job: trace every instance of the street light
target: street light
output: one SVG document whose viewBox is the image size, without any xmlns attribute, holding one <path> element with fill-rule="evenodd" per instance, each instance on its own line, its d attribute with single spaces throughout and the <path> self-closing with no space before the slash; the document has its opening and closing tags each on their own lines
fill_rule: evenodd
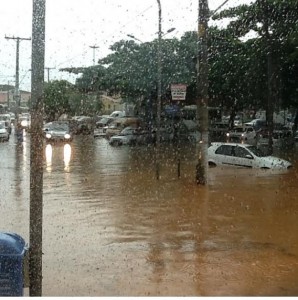
<svg viewBox="0 0 298 300">
<path fill-rule="evenodd" d="M 158 8 L 158 37 L 157 58 L 157 111 L 157 120 L 156 125 L 157 129 L 156 134 L 156 149 L 155 147 L 156 153 L 155 152 L 156 162 L 156 177 L 159 181 L 160 173 L 160 141 L 161 133 L 160 135 L 161 119 L 161 71 L 162 67 L 161 62 L 161 42 L 162 36 L 163 36 L 175 30 L 175 28 L 171 28 L 164 34 L 163 35 L 161 25 L 162 21 L 161 6 L 160 0 L 157 0 Z M 130 34 L 127 35 L 127 36 L 136 40 L 142 43 L 142 41 L 138 39 L 134 36 Z"/>
<path fill-rule="evenodd" d="M 100 47 L 98 46 L 94 45 L 92 46 L 88 46 L 93 49 L 93 67 L 95 64 L 95 49 L 98 49 Z"/>
<path fill-rule="evenodd" d="M 171 27 L 173 28 L 168 29 L 166 33 L 162 35 L 162 37 L 169 33 L 173 32 L 173 31 L 177 29 L 175 27 Z"/>
<path fill-rule="evenodd" d="M 135 35 L 128 34 L 126 35 L 131 38 L 140 42 L 140 43 L 144 43 L 139 39 L 134 36 Z"/>
<path fill-rule="evenodd" d="M 131 34 L 127 34 L 127 36 L 135 40 L 141 42 L 139 43 L 144 43 L 143 41 Z M 174 27 L 173 27 L 169 29 L 163 34 L 162 33 L 162 37 L 163 37 L 169 33 L 173 32 L 173 31 L 177 29 Z"/>
</svg>

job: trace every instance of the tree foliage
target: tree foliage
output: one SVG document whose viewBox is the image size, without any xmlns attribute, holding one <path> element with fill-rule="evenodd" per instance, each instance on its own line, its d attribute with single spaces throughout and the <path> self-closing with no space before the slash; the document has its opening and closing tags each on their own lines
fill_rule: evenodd
<svg viewBox="0 0 298 300">
<path fill-rule="evenodd" d="M 59 80 L 61 81 L 55 80 L 57 81 L 52 81 L 48 83 L 45 83 L 44 92 L 44 111 L 47 118 L 50 121 L 54 120 L 58 118 L 63 114 L 67 114 L 71 112 L 71 108 L 70 103 L 71 96 L 74 92 L 74 87 L 70 82 L 63 80 Z"/>
<path fill-rule="evenodd" d="M 249 5 L 243 5 L 225 10 L 213 16 L 214 20 L 227 18 L 231 21 L 226 28 L 210 27 L 208 45 L 210 70 L 209 74 L 210 86 L 209 94 L 211 104 L 240 108 L 263 108 L 267 105 L 268 61 L 268 44 L 272 54 L 274 81 L 273 79 L 275 103 L 279 107 L 284 106 L 297 105 L 298 46 L 298 0 L 257 0 Z M 144 100 L 156 97 L 157 81 L 157 40 L 139 44 L 134 41 L 121 40 L 110 47 L 112 53 L 98 62 L 98 66 L 86 70 L 76 84 L 80 90 L 85 92 L 103 89 L 112 94 L 119 94 L 127 101 L 137 103 Z M 197 74 L 196 67 L 198 51 L 197 32 L 187 32 L 179 39 L 162 39 L 161 49 L 162 55 L 162 86 L 163 102 L 169 95 L 169 87 L 171 83 L 186 83 L 188 87 L 186 103 L 195 103 Z M 246 39 L 246 34 L 254 32 L 254 38 Z"/>
</svg>

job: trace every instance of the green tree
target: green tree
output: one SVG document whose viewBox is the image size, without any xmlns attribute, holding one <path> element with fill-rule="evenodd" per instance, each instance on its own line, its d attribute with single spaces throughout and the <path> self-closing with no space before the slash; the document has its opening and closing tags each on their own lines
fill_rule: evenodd
<svg viewBox="0 0 298 300">
<path fill-rule="evenodd" d="M 48 83 L 45 83 L 44 92 L 44 112 L 48 121 L 56 120 L 63 114 L 67 114 L 71 112 L 70 101 L 71 101 L 71 97 L 74 93 L 74 87 L 70 82 L 63 80 L 59 80 L 61 81 L 55 80 L 57 81 L 52 81 Z"/>
<path fill-rule="evenodd" d="M 249 5 L 241 5 L 237 7 L 225 10 L 214 16 L 214 19 L 233 18 L 226 30 L 233 38 L 238 39 L 242 38 L 251 31 L 255 32 L 255 38 L 243 42 L 246 47 L 246 62 L 250 62 L 243 80 L 246 82 L 247 102 L 257 106 L 265 108 L 268 107 L 267 98 L 268 92 L 264 87 L 269 83 L 268 64 L 268 52 L 271 56 L 271 81 L 273 98 L 270 107 L 274 107 L 277 109 L 282 105 L 289 105 L 294 104 L 296 97 L 295 81 L 297 72 L 297 55 L 298 27 L 297 23 L 298 15 L 298 2 L 295 0 L 258 0 Z M 293 81 L 290 79 L 294 75 L 295 79 Z"/>
</svg>

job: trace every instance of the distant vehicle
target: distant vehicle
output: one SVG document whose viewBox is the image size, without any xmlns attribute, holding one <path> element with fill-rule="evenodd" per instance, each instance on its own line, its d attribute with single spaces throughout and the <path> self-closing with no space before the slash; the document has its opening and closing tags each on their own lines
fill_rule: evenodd
<svg viewBox="0 0 298 300">
<path fill-rule="evenodd" d="M 230 142 L 244 142 L 251 143 L 255 141 L 256 137 L 256 133 L 253 127 L 251 126 L 244 126 L 242 127 L 235 127 L 231 130 L 226 133 L 227 139 Z"/>
<path fill-rule="evenodd" d="M 73 140 L 73 136 L 70 130 L 70 127 L 68 123 L 64 121 L 56 121 L 45 124 L 43 130 L 45 138 L 47 142 L 56 142 L 60 141 L 65 142 L 70 142 Z"/>
<path fill-rule="evenodd" d="M 10 113 L 10 119 L 11 125 L 13 125 L 15 121 L 15 114 L 11 112 Z"/>
<path fill-rule="evenodd" d="M 99 121 L 96 122 L 96 128 L 102 128 L 109 125 L 109 124 L 115 120 L 115 118 L 113 117 L 107 116 L 102 117 Z"/>
<path fill-rule="evenodd" d="M 104 132 L 106 136 L 108 139 L 112 136 L 119 134 L 123 129 L 129 126 L 132 127 L 137 128 L 141 126 L 142 124 L 142 120 L 138 118 L 130 117 L 119 117 L 121 118 L 117 118 L 113 121 L 112 121 L 108 127 L 104 127 Z"/>
<path fill-rule="evenodd" d="M 136 143 L 137 137 L 135 133 L 136 129 L 136 128 L 128 126 L 121 131 L 120 134 L 112 136 L 109 141 L 109 144 L 113 146 L 126 145 L 131 145 Z"/>
<path fill-rule="evenodd" d="M 30 116 L 28 115 L 20 115 L 19 118 L 19 122 L 22 128 L 22 129 L 29 130 L 30 128 L 31 123 Z"/>
<path fill-rule="evenodd" d="M 250 126 L 254 128 L 255 131 L 257 131 L 261 129 L 266 127 L 267 125 L 267 124 L 266 120 L 262 119 L 254 119 L 250 121 L 245 123 L 244 125 L 246 126 Z"/>
<path fill-rule="evenodd" d="M 93 133 L 94 129 L 94 123 L 95 123 L 92 117 L 86 116 L 82 116 L 76 120 L 77 125 L 76 128 L 76 134 L 89 134 Z"/>
<path fill-rule="evenodd" d="M 118 118 L 125 117 L 126 115 L 124 111 L 116 111 L 112 112 L 109 116 L 109 117 L 114 118 Z"/>
<path fill-rule="evenodd" d="M 294 146 L 295 142 L 295 137 L 290 129 L 284 128 L 283 129 L 277 130 L 273 130 L 272 137 L 273 146 L 276 147 L 281 148 L 285 148 Z M 257 140 L 257 146 L 268 146 L 269 144 L 269 134 L 268 130 L 262 130 L 259 132 L 259 136 Z"/>
<path fill-rule="evenodd" d="M 12 129 L 11 118 L 10 114 L 1 114 L 0 117 L 0 121 L 4 123 L 5 125 L 6 131 L 7 129 L 8 134 L 11 134 Z"/>
<path fill-rule="evenodd" d="M 9 134 L 6 128 L 5 129 L 5 125 L 3 121 L 1 122 L 0 120 L 0 141 L 9 141 Z"/>
<path fill-rule="evenodd" d="M 196 122 L 192 120 L 186 120 L 182 119 L 180 122 L 174 125 L 174 134 L 173 138 L 179 140 L 179 141 L 183 141 L 196 142 L 200 138 L 200 134 L 198 128 L 198 126 Z"/>
<path fill-rule="evenodd" d="M 210 137 L 212 141 L 225 141 L 226 137 L 226 133 L 228 132 L 229 128 L 229 124 L 224 122 L 217 122 L 213 124 L 212 124 L 209 130 L 210 134 Z"/>
<path fill-rule="evenodd" d="M 114 146 L 125 145 L 140 145 L 149 144 L 153 142 L 153 136 L 149 131 L 142 128 L 141 127 L 137 128 L 129 126 L 122 130 L 120 134 L 112 136 L 109 141 L 109 144 Z"/>
<path fill-rule="evenodd" d="M 289 169 L 293 166 L 290 162 L 283 159 L 272 156 L 267 156 L 259 149 L 255 146 L 246 144 L 230 143 L 211 143 L 211 145 L 208 149 L 208 162 L 209 166 L 216 166 L 221 165 L 230 166 L 251 168 L 272 169 Z"/>
</svg>

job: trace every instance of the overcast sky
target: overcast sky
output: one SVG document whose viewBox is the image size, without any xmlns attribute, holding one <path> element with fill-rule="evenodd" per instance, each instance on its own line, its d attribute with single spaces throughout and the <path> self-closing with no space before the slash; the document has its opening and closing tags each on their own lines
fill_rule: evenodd
<svg viewBox="0 0 298 300">
<path fill-rule="evenodd" d="M 96 60 L 105 56 L 109 53 L 109 47 L 114 43 L 122 39 L 129 39 L 126 34 L 132 34 L 143 42 L 152 40 L 157 37 L 158 25 L 158 7 L 157 0 L 46 0 L 46 36 L 45 67 L 52 68 L 49 73 L 51 79 L 64 79 L 74 82 L 75 76 L 71 76 L 67 73 L 59 71 L 60 68 L 69 67 L 91 66 L 93 62 L 93 53 L 95 53 Z M 0 14 L 0 84 L 14 84 L 15 78 L 16 56 L 16 41 L 5 39 L 5 36 L 11 37 L 32 38 L 32 0 L 12 0 L 6 1 L 2 0 Z M 197 30 L 197 20 L 198 0 L 160 0 L 162 8 L 162 29 L 164 33 L 169 29 L 175 27 L 175 31 L 167 35 L 168 38 L 175 37 L 179 38 L 187 31 Z M 24 40 L 20 42 L 20 89 L 30 90 L 31 75 L 29 71 L 31 67 L 31 41 Z M 251 0 L 230 0 L 223 8 L 251 2 Z M 209 6 L 212 11 L 220 6 L 225 0 L 209 0 Z M 92 45 L 100 47 L 93 52 Z M 46 70 L 44 79 L 47 80 L 48 74 Z"/>
</svg>

